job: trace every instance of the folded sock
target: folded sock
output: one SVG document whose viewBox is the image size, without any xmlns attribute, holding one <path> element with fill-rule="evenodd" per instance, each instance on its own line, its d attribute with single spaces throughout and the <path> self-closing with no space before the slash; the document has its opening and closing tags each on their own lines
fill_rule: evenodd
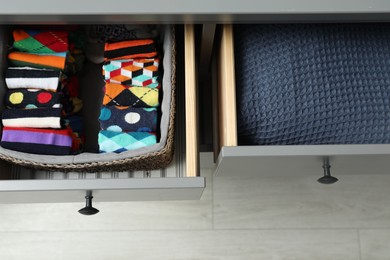
<svg viewBox="0 0 390 260">
<path fill-rule="evenodd" d="M 150 86 L 151 84 L 158 85 L 157 79 L 158 73 L 159 60 L 157 58 L 153 59 L 140 59 L 118 60 L 114 60 L 105 62 L 103 66 L 103 72 L 105 79 L 106 83 L 114 83 L 126 85 L 141 86 Z"/>
<path fill-rule="evenodd" d="M 72 115 L 79 112 L 82 109 L 83 105 L 83 101 L 77 97 L 63 97 L 61 102 L 64 114 L 67 115 Z"/>
<path fill-rule="evenodd" d="M 3 126 L 16 127 L 42 128 L 61 128 L 61 108 L 39 108 L 35 109 L 7 109 L 3 110 L 2 115 L 2 120 Z"/>
<path fill-rule="evenodd" d="M 98 135 L 98 139 L 99 149 L 101 153 L 112 152 L 118 153 L 130 150 L 134 150 L 139 148 L 146 147 L 151 145 L 156 144 L 156 138 L 155 134 L 146 132 L 116 132 L 104 130 L 101 130 Z"/>
<path fill-rule="evenodd" d="M 62 74 L 61 77 L 61 94 L 62 92 L 64 96 L 74 97 L 78 97 L 79 95 L 79 90 L 80 86 L 78 77 L 74 75 L 70 77 L 69 78 L 66 74 Z"/>
<path fill-rule="evenodd" d="M 70 129 L 46 129 L 28 128 L 8 127 L 4 127 L 2 132 L 1 145 L 4 148 L 17 151 L 28 153 L 38 154 L 55 155 L 66 155 L 70 154 L 71 149 L 72 145 L 72 137 Z"/>
<path fill-rule="evenodd" d="M 137 58 L 152 58 L 157 55 L 156 48 L 154 42 L 154 40 L 150 39 L 146 39 L 142 40 L 131 40 L 119 42 L 111 43 L 105 43 L 104 55 L 105 61 L 110 60 L 119 60 Z"/>
<path fill-rule="evenodd" d="M 81 71 L 84 66 L 85 59 L 86 59 L 84 51 L 85 49 L 86 34 L 82 31 L 76 30 L 77 31 L 73 31 L 69 32 L 69 50 L 66 61 L 64 72 L 69 75 L 74 75 Z"/>
<path fill-rule="evenodd" d="M 66 56 L 66 61 L 64 70 L 68 75 L 72 75 L 76 74 L 81 71 L 84 65 L 85 57 L 86 56 L 82 53 L 72 52 L 74 53 L 68 53 L 67 58 Z"/>
<path fill-rule="evenodd" d="M 84 141 L 84 137 L 79 135 L 79 133 L 73 132 L 72 133 L 72 144 L 71 153 L 74 154 L 78 154 L 82 152 L 83 150 Z"/>
<path fill-rule="evenodd" d="M 105 91 L 103 99 L 103 105 L 114 106 L 120 106 L 143 107 L 157 107 L 159 104 L 159 89 L 155 88 L 142 87 L 126 86 L 125 85 L 109 83 L 105 85 Z"/>
<path fill-rule="evenodd" d="M 155 132 L 157 125 L 157 108 L 139 108 L 129 107 L 107 106 L 103 106 L 101 109 L 99 118 L 101 129 L 106 130 L 117 132 Z"/>
<path fill-rule="evenodd" d="M 68 32 L 62 31 L 48 31 L 30 30 L 26 30 L 18 29 L 13 31 L 14 42 L 13 46 L 19 50 L 24 52 L 39 53 L 67 52 L 68 48 Z"/>
<path fill-rule="evenodd" d="M 17 108 L 21 109 L 24 108 L 28 109 L 37 108 L 60 108 L 61 97 L 60 93 L 43 90 L 35 89 L 13 89 L 15 90 L 10 90 L 5 93 L 5 105 L 9 108 Z"/>
<path fill-rule="evenodd" d="M 94 41 L 102 43 L 107 42 L 114 42 L 133 39 L 140 39 L 155 38 L 159 36 L 158 29 L 158 25 L 141 25 L 137 24 L 133 25 L 127 24 L 102 24 L 100 25 L 92 25 L 87 28 L 87 32 L 90 38 L 96 40 Z"/>
<path fill-rule="evenodd" d="M 19 29 L 13 31 L 14 40 L 14 47 L 19 50 L 25 52 L 42 53 L 63 52 L 68 50 L 68 32 L 62 31 L 47 31 L 27 30 L 23 30 Z"/>
<path fill-rule="evenodd" d="M 16 66 L 23 67 L 25 66 L 37 68 L 47 68 L 52 69 L 63 70 L 65 65 L 66 56 L 67 52 L 51 53 L 47 54 L 39 53 L 33 53 L 15 52 L 11 52 L 8 56 L 9 61 L 11 65 Z"/>
<path fill-rule="evenodd" d="M 28 88 L 43 89 L 47 90 L 56 91 L 59 83 L 59 79 L 61 74 L 61 72 L 57 70 L 44 69 L 40 69 L 29 67 L 9 67 L 6 71 L 5 79 L 7 87 L 10 89 L 23 88 Z"/>
<path fill-rule="evenodd" d="M 69 115 L 71 116 L 67 116 L 64 118 L 65 124 L 71 128 L 73 132 L 79 133 L 81 135 L 83 134 L 83 130 L 84 128 L 83 124 L 83 120 L 81 116 L 77 115 Z"/>
</svg>

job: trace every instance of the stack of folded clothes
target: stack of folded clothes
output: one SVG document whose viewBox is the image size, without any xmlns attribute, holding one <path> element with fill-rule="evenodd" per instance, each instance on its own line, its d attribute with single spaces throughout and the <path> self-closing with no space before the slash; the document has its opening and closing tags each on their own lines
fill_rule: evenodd
<svg viewBox="0 0 390 260">
<path fill-rule="evenodd" d="M 104 55 L 103 72 L 105 83 L 103 102 L 99 118 L 101 129 L 98 135 L 99 152 L 113 152 L 117 153 L 149 146 L 157 143 L 158 124 L 159 118 L 159 97 L 160 85 L 158 80 L 159 60 L 154 38 L 142 39 L 135 39 L 131 36 L 129 40 L 114 41 L 113 38 L 109 38 L 104 47 Z M 148 35 L 147 33 L 143 34 L 138 31 L 139 35 Z"/>
<path fill-rule="evenodd" d="M 10 66 L 7 70 L 5 77 L 8 90 L 5 96 L 5 104 L 7 108 L 2 113 L 3 131 L 1 141 L 1 146 L 8 149 L 34 154 L 65 155 L 79 152 L 81 148 L 81 133 L 72 130 L 82 131 L 80 118 L 75 117 L 74 108 L 71 114 L 64 109 L 63 103 L 71 103 L 64 98 L 64 89 L 72 88 L 74 96 L 78 94 L 74 89 L 78 87 L 74 77 L 76 70 L 69 60 L 76 62 L 82 60 L 80 51 L 71 40 L 70 34 L 74 32 L 43 30 L 31 30 L 15 29 L 13 33 L 14 42 L 13 46 L 15 51 L 11 52 L 8 56 Z M 77 99 L 78 112 L 81 108 L 80 101 Z M 66 74 L 68 66 L 70 73 Z M 69 114 L 74 117 L 69 119 Z"/>
</svg>

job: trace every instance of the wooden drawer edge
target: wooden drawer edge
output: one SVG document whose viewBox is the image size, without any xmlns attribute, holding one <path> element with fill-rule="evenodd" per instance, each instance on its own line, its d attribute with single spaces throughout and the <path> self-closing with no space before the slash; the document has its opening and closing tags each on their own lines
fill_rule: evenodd
<svg viewBox="0 0 390 260">
<path fill-rule="evenodd" d="M 198 127 L 197 89 L 195 55 L 195 38 L 194 25 L 188 23 L 184 28 L 184 37 L 185 51 L 184 55 L 185 63 L 185 123 L 186 135 L 185 139 L 186 143 L 186 177 L 192 177 L 199 176 L 199 160 Z"/>
<path fill-rule="evenodd" d="M 221 37 L 219 45 L 217 61 L 217 89 L 216 94 L 218 115 L 217 124 L 218 124 L 217 139 L 218 145 L 215 156 L 216 158 L 222 147 L 227 146 L 237 146 L 237 127 L 236 104 L 235 73 L 234 45 L 233 26 L 228 24 L 225 25 L 222 25 L 221 33 Z"/>
</svg>

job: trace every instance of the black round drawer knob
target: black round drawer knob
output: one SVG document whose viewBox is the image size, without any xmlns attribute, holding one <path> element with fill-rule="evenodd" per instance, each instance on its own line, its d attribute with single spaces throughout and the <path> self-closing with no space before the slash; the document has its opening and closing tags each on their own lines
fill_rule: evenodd
<svg viewBox="0 0 390 260">
<path fill-rule="evenodd" d="M 324 176 L 320 178 L 317 180 L 319 183 L 326 184 L 332 184 L 338 181 L 338 179 L 337 178 L 332 176 L 330 172 L 330 168 L 331 168 L 329 161 L 329 157 L 325 157 L 323 161 L 323 166 L 322 166 L 324 170 Z"/>
<path fill-rule="evenodd" d="M 93 207 L 92 206 L 92 201 L 93 197 L 92 195 L 92 191 L 87 191 L 87 193 L 85 197 L 86 201 L 86 206 L 78 211 L 80 214 L 85 215 L 93 215 L 99 212 L 99 210 Z"/>
</svg>

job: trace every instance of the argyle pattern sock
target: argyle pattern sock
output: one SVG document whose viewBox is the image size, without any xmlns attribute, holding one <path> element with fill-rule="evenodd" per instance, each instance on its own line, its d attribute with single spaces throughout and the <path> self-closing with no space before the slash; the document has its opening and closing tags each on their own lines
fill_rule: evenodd
<svg viewBox="0 0 390 260">
<path fill-rule="evenodd" d="M 61 108 L 38 108 L 36 109 L 6 109 L 2 111 L 2 120 L 3 126 L 16 127 L 42 128 L 61 128 Z"/>
<path fill-rule="evenodd" d="M 61 97 L 60 93 L 43 90 L 35 89 L 13 89 L 15 90 L 10 90 L 5 93 L 5 99 L 4 97 L 5 105 L 9 108 L 17 108 L 21 109 L 23 108 L 27 109 L 40 108 L 60 108 Z"/>
<path fill-rule="evenodd" d="M 33 53 L 15 52 L 11 52 L 8 56 L 9 61 L 11 65 L 20 67 L 29 66 L 27 67 L 42 68 L 55 69 L 60 70 L 64 70 L 65 63 L 66 57 L 66 52 L 51 53 L 47 54 L 39 53 Z"/>
<path fill-rule="evenodd" d="M 157 107 L 159 104 L 159 88 L 138 87 L 128 86 L 117 84 L 110 83 L 105 85 L 105 93 L 103 99 L 103 105 L 114 106 L 120 106 L 143 107 Z"/>
<path fill-rule="evenodd" d="M 6 71 L 5 78 L 6 84 L 9 89 L 25 88 L 38 89 L 43 89 L 47 90 L 56 91 L 59 83 L 59 79 L 61 74 L 61 72 L 57 70 L 44 69 L 40 69 L 29 67 L 9 67 Z"/>
<path fill-rule="evenodd" d="M 54 155 L 69 155 L 72 147 L 72 135 L 70 129 L 48 129 L 28 128 L 8 127 L 4 127 L 3 130 L 1 140 L 1 147 L 8 149 L 22 152 L 35 154 Z"/>
<path fill-rule="evenodd" d="M 110 43 L 105 43 L 104 55 L 105 61 L 110 60 L 120 60 L 136 58 L 154 58 L 157 54 L 155 45 L 154 40 L 150 39 L 146 39 L 142 40 L 132 40 Z"/>
<path fill-rule="evenodd" d="M 68 32 L 62 31 L 48 31 L 30 30 L 26 30 L 18 29 L 13 31 L 14 42 L 13 46 L 17 49 L 23 52 L 38 53 L 45 53 L 64 52 L 68 51 Z"/>
<path fill-rule="evenodd" d="M 157 108 L 139 108 L 129 107 L 107 106 L 103 106 L 101 109 L 99 118 L 101 129 L 106 130 L 118 132 L 155 132 L 157 125 Z"/>
<path fill-rule="evenodd" d="M 101 153 L 105 153 L 112 152 L 118 153 L 130 150 L 134 150 L 156 144 L 156 138 L 155 134 L 146 132 L 118 132 L 103 130 L 101 130 L 98 135 L 98 139 L 99 149 Z"/>
<path fill-rule="evenodd" d="M 141 59 L 119 60 L 114 60 L 105 62 L 103 66 L 103 73 L 106 83 L 114 83 L 126 85 L 140 86 L 157 87 L 158 85 L 157 76 L 158 78 L 158 71 L 159 61 L 156 57 L 155 59 Z"/>
</svg>

